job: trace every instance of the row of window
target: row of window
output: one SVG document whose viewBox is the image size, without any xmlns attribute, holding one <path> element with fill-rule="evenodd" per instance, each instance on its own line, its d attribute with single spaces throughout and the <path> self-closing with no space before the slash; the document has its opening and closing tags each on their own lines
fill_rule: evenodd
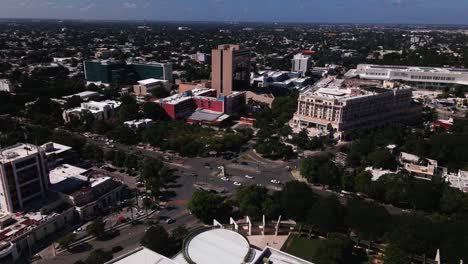
<svg viewBox="0 0 468 264">
<path fill-rule="evenodd" d="M 369 75 L 378 76 L 387 76 L 387 73 L 385 72 L 381 73 L 383 72 L 365 72 Z"/>
<path fill-rule="evenodd" d="M 437 76 L 425 76 L 413 75 L 412 74 L 411 79 L 426 80 L 434 80 L 451 81 L 455 81 L 455 77 L 451 77 Z"/>
</svg>

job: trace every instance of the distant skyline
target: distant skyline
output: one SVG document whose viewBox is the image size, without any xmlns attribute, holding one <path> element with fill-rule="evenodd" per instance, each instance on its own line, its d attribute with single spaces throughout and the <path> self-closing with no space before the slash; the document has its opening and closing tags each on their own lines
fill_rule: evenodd
<svg viewBox="0 0 468 264">
<path fill-rule="evenodd" d="M 468 0 L 0 0 L 0 18 L 37 18 L 60 19 L 89 19 L 112 20 L 143 20 L 166 21 L 233 21 L 256 22 L 308 22 L 331 23 L 385 23 L 408 24 L 468 24 Z"/>
</svg>

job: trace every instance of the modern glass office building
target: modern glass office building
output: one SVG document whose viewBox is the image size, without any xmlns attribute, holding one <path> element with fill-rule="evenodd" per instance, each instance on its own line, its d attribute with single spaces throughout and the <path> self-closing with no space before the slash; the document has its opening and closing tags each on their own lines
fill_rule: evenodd
<svg viewBox="0 0 468 264">
<path fill-rule="evenodd" d="M 172 65 L 164 63 L 129 63 L 121 61 L 107 60 L 93 60 L 84 62 L 85 77 L 87 82 L 107 84 L 133 84 L 138 81 L 151 78 L 172 81 Z"/>
</svg>

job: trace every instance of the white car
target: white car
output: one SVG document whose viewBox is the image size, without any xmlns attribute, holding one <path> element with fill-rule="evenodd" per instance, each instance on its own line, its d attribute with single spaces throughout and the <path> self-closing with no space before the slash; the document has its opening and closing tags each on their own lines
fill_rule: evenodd
<svg viewBox="0 0 468 264">
<path fill-rule="evenodd" d="M 249 175 L 245 175 L 245 178 L 250 179 L 254 179 L 254 177 Z"/>
<path fill-rule="evenodd" d="M 233 184 L 237 186 L 241 186 L 242 184 L 238 182 L 234 182 Z"/>
<path fill-rule="evenodd" d="M 221 180 L 225 181 L 229 181 L 229 178 L 225 177 L 222 177 Z"/>
<path fill-rule="evenodd" d="M 276 184 L 281 184 L 281 181 L 274 179 L 269 182 Z"/>
</svg>

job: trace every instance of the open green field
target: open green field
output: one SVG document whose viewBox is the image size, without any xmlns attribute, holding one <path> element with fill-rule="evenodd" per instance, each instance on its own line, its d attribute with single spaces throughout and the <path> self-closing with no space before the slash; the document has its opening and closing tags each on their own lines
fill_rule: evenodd
<svg viewBox="0 0 468 264">
<path fill-rule="evenodd" d="M 316 239 L 308 239 L 304 237 L 299 237 L 299 235 L 295 234 L 290 236 L 289 237 L 281 249 L 281 250 L 290 254 L 306 260 L 309 261 L 313 262 L 313 254 L 315 251 L 316 246 L 320 243 L 320 240 Z"/>
</svg>

